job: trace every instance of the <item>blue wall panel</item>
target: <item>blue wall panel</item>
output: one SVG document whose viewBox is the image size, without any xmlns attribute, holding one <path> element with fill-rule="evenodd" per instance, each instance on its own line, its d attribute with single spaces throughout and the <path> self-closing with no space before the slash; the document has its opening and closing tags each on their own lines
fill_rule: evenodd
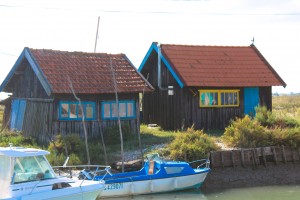
<svg viewBox="0 0 300 200">
<path fill-rule="evenodd" d="M 10 128 L 18 131 L 22 131 L 23 122 L 24 118 L 24 116 L 26 108 L 26 100 L 22 100 L 17 99 L 13 100 L 12 101 L 12 108 Z"/>
</svg>

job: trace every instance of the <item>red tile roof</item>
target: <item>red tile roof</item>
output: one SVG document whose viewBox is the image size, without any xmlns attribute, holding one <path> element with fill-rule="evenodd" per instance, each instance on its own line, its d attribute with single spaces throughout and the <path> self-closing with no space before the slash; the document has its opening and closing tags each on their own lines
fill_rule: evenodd
<svg viewBox="0 0 300 200">
<path fill-rule="evenodd" d="M 184 83 L 185 86 L 219 87 L 241 87 L 264 86 L 286 86 L 285 82 L 280 77 L 254 45 L 242 47 L 224 46 L 195 46 L 181 45 L 161 44 L 162 55 L 167 58 L 176 73 Z"/>
<path fill-rule="evenodd" d="M 69 80 L 71 80 L 75 92 L 79 94 L 91 94 L 110 93 L 114 93 L 114 85 L 112 76 L 111 65 L 114 67 L 117 84 L 118 92 L 122 93 L 139 92 L 143 91 L 145 86 L 145 91 L 152 91 L 152 87 L 139 73 L 124 54 L 89 53 L 81 52 L 72 52 L 51 50 L 39 49 L 30 49 L 31 54 L 42 71 L 50 86 L 53 93 L 71 93 L 70 84 Z"/>
</svg>

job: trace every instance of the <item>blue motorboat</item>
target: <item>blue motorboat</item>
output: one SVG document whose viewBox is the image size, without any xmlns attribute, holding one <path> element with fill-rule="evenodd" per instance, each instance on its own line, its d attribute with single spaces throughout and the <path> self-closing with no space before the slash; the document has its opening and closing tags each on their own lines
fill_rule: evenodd
<svg viewBox="0 0 300 200">
<path fill-rule="evenodd" d="M 210 171 L 209 165 L 210 163 L 208 159 L 199 160 L 188 163 L 180 161 L 168 161 L 162 160 L 157 154 L 148 156 L 148 160 L 144 163 L 144 167 L 138 171 L 119 173 L 113 174 L 106 168 L 107 173 L 104 175 L 98 175 L 95 173 L 88 170 L 82 170 L 79 175 L 79 177 L 97 181 L 101 180 L 105 180 L 106 188 L 101 194 L 101 197 L 111 197 L 135 195 L 173 191 L 191 188 L 199 188 L 203 183 L 207 175 Z M 191 163 L 200 163 L 196 168 L 191 167 Z"/>
</svg>

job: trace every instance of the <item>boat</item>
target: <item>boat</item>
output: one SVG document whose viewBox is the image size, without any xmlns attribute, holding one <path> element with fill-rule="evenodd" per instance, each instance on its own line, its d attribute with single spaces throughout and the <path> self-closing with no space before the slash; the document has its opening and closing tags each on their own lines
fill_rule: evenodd
<svg viewBox="0 0 300 200">
<path fill-rule="evenodd" d="M 76 180 L 64 177 L 57 176 L 45 156 L 50 153 L 44 150 L 32 148 L 14 147 L 11 144 L 10 147 L 0 147 L 0 180 L 1 184 L 0 199 L 13 200 L 39 200 L 43 199 L 56 200 L 95 200 L 105 188 L 105 183 L 102 181 Z"/>
<path fill-rule="evenodd" d="M 158 154 L 148 155 L 143 167 L 138 171 L 119 173 L 114 174 L 110 172 L 109 168 L 106 168 L 107 173 L 100 175 L 90 170 L 82 170 L 77 178 L 97 181 L 104 180 L 106 185 L 105 190 L 101 194 L 100 198 L 113 197 L 118 197 L 135 195 L 157 193 L 175 191 L 193 188 L 200 188 L 209 172 L 211 171 L 209 167 L 210 163 L 208 159 L 197 160 L 189 163 L 181 161 L 167 161 L 160 158 Z M 199 164 L 195 169 L 190 164 L 199 162 Z"/>
</svg>

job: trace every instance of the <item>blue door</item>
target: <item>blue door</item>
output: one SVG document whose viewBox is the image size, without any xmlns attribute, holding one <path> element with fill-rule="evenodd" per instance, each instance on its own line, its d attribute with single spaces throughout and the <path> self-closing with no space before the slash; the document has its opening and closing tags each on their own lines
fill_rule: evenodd
<svg viewBox="0 0 300 200">
<path fill-rule="evenodd" d="M 26 100 L 14 99 L 16 100 L 12 100 L 11 118 L 10 127 L 11 129 L 19 131 L 22 131 L 22 129 L 24 117 L 26 106 Z"/>
<path fill-rule="evenodd" d="M 244 88 L 244 113 L 247 114 L 251 116 L 255 116 L 255 107 L 259 105 L 259 88 L 255 87 L 256 88 Z"/>
</svg>

